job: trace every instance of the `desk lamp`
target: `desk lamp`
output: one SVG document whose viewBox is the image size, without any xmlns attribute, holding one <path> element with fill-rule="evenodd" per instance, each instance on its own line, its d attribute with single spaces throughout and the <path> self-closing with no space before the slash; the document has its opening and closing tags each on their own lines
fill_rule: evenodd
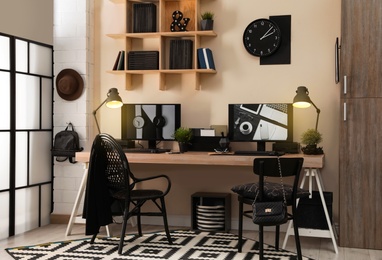
<svg viewBox="0 0 382 260">
<path fill-rule="evenodd" d="M 312 101 L 309 96 L 309 92 L 307 88 L 304 86 L 299 86 L 297 89 L 296 93 L 297 93 L 293 100 L 293 106 L 299 108 L 307 108 L 311 106 L 312 104 L 316 109 L 317 114 L 315 130 L 317 131 L 318 124 L 319 118 L 320 110 Z"/>
<path fill-rule="evenodd" d="M 111 88 L 107 94 L 107 98 L 93 111 L 93 116 L 94 116 L 98 131 L 100 134 L 100 129 L 96 115 L 96 113 L 106 102 L 106 106 L 110 108 L 120 108 L 123 104 L 121 97 L 120 97 L 117 89 L 115 88 Z"/>
</svg>

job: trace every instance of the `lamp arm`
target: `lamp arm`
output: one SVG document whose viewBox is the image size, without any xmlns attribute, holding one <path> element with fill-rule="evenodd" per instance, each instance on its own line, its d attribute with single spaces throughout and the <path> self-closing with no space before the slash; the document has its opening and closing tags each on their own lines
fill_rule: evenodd
<svg viewBox="0 0 382 260">
<path fill-rule="evenodd" d="M 311 101 L 311 104 L 316 108 L 317 116 L 316 121 L 316 125 L 315 129 L 317 132 L 319 117 L 320 113 L 320 109 Z"/>
<path fill-rule="evenodd" d="M 96 124 L 99 134 L 101 133 L 100 129 L 96 115 L 96 112 L 105 104 L 108 99 L 107 97 L 93 112 L 93 114 Z"/>
</svg>

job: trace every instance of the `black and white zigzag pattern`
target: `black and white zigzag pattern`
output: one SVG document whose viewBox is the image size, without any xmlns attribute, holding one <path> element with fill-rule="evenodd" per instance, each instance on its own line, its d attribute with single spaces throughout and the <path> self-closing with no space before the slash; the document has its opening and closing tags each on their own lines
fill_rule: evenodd
<svg viewBox="0 0 382 260">
<path fill-rule="evenodd" d="M 141 237 L 134 235 L 129 235 L 125 237 L 125 245 L 123 249 L 123 255 L 118 255 L 117 251 L 119 241 L 119 237 L 102 237 L 96 239 L 94 244 L 89 243 L 90 239 L 75 240 L 71 241 L 54 242 L 33 246 L 26 246 L 6 249 L 11 256 L 15 259 L 55 259 L 59 260 L 76 259 L 87 260 L 110 259 L 117 260 L 128 259 L 135 260 L 158 259 L 183 260 L 244 260 L 259 259 L 258 250 L 258 242 L 248 239 L 244 241 L 242 253 L 237 253 L 237 236 L 227 233 L 202 232 L 198 231 L 175 231 L 171 233 L 173 241 L 173 245 L 169 245 L 166 237 L 164 233 L 147 234 Z M 265 259 L 283 259 L 288 260 L 297 259 L 296 254 L 283 250 L 276 251 L 273 247 L 264 244 L 264 255 Z"/>
</svg>

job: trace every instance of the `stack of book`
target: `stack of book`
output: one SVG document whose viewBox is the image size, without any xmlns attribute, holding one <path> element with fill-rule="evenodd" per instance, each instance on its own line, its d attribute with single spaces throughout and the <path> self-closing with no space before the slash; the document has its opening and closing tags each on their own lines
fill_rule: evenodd
<svg viewBox="0 0 382 260">
<path fill-rule="evenodd" d="M 140 3 L 138 4 L 134 4 L 133 7 L 133 31 L 134 33 L 149 32 L 156 32 L 156 5 L 152 3 Z"/>
<path fill-rule="evenodd" d="M 158 70 L 159 68 L 159 52 L 157 51 L 130 51 L 128 54 L 128 70 Z"/>
<path fill-rule="evenodd" d="M 201 69 L 211 69 L 215 70 L 215 66 L 212 51 L 208 48 L 199 48 L 197 49 L 198 61 L 198 68 Z"/>
<path fill-rule="evenodd" d="M 125 51 L 122 50 L 121 52 L 120 50 L 115 61 L 113 68 L 113 70 L 124 70 L 125 68 Z"/>
<path fill-rule="evenodd" d="M 170 43 L 170 53 L 169 68 L 172 69 L 192 69 L 193 53 L 193 41 L 191 40 L 171 40 Z"/>
</svg>

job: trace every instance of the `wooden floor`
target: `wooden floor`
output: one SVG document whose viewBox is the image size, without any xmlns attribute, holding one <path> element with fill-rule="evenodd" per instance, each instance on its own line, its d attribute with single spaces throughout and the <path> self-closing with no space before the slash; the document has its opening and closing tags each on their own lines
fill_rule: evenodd
<svg viewBox="0 0 382 260">
<path fill-rule="evenodd" d="M 65 236 L 66 225 L 58 224 L 51 224 L 4 240 L 0 240 L 0 259 L 13 259 L 6 253 L 5 248 L 38 244 L 48 242 L 84 238 L 84 225 L 78 224 L 74 225 L 72 233 L 70 236 Z M 325 239 L 301 237 L 302 255 L 318 260 L 338 259 L 343 260 L 382 260 L 382 250 L 371 250 L 347 248 L 343 248 L 339 247 L 339 254 L 335 254 L 331 240 L 326 238 Z M 144 232 L 162 231 L 162 226 L 144 226 Z M 244 231 L 244 236 L 253 239 L 257 240 L 257 232 L 253 231 Z M 266 232 L 265 237 L 265 242 L 269 244 L 273 244 L 273 232 Z M 111 227 L 112 235 L 119 235 L 120 226 L 114 223 Z M 286 249 L 290 251 L 295 251 L 293 236 L 290 238 Z M 136 228 L 128 227 L 127 233 L 136 233 Z M 283 234 L 280 235 L 280 242 L 282 245 Z M 179 227 L 175 227 L 171 230 L 179 230 Z M 231 233 L 236 234 L 236 230 L 231 230 Z M 101 235 L 106 233 L 103 228 Z"/>
</svg>

